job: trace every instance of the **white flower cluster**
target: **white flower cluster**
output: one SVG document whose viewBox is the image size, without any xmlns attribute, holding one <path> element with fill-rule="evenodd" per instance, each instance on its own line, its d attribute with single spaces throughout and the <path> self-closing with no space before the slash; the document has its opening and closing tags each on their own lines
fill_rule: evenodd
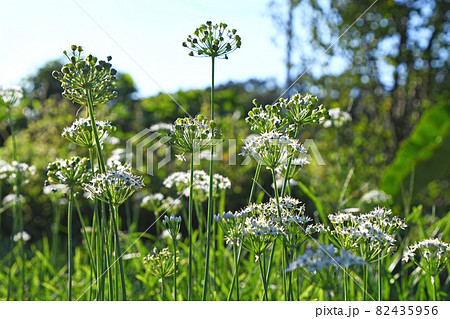
<svg viewBox="0 0 450 319">
<path fill-rule="evenodd" d="M 444 242 L 437 238 L 430 238 L 415 243 L 407 248 L 403 255 L 403 261 L 407 262 L 411 260 L 416 261 L 416 252 L 420 253 L 420 256 L 424 258 L 428 264 L 432 264 L 436 265 L 438 270 L 443 264 L 444 266 L 449 259 L 450 251 L 450 244 Z"/>
<path fill-rule="evenodd" d="M 87 197 L 90 199 L 96 198 L 105 202 L 110 202 L 115 206 L 119 206 L 124 202 L 138 189 L 144 187 L 143 179 L 142 176 L 135 175 L 125 167 L 120 167 L 116 169 L 110 169 L 103 173 L 98 174 L 93 177 L 90 182 L 86 183 L 83 187 L 87 193 Z"/>
<path fill-rule="evenodd" d="M 17 202 L 17 198 L 16 194 L 9 194 L 5 196 L 2 201 L 3 206 L 7 207 L 13 205 Z M 25 199 L 24 196 L 23 196 L 19 194 L 19 195 L 18 199 L 20 203 L 24 202 Z"/>
<path fill-rule="evenodd" d="M 143 258 L 144 265 L 149 269 L 151 273 L 157 277 L 162 279 L 170 276 L 174 274 L 175 269 L 173 261 L 173 255 L 171 251 L 167 248 L 165 248 L 160 251 L 155 247 L 152 252 Z"/>
<path fill-rule="evenodd" d="M 113 150 L 111 155 L 107 160 L 107 166 L 109 166 L 111 167 L 115 165 L 124 165 L 121 163 L 125 163 L 127 159 L 127 157 L 126 150 L 123 148 L 117 148 Z"/>
<path fill-rule="evenodd" d="M 333 126 L 337 128 L 342 126 L 346 123 L 352 120 L 351 116 L 348 112 L 342 111 L 338 108 L 333 108 L 328 111 L 330 118 L 330 119 L 325 121 L 323 125 L 325 127 L 329 127 Z"/>
<path fill-rule="evenodd" d="M 66 138 L 73 143 L 83 147 L 91 148 L 95 147 L 96 144 L 91 124 L 91 120 L 88 118 L 81 118 L 74 121 L 72 125 L 63 129 L 62 136 Z M 103 145 L 103 141 L 117 128 L 108 121 L 96 121 L 97 130 L 100 143 Z"/>
<path fill-rule="evenodd" d="M 281 239 L 285 245 L 292 248 L 296 247 L 305 239 L 307 235 L 305 231 L 306 224 L 312 221 L 310 218 L 304 215 L 305 208 L 300 201 L 291 197 L 285 197 L 280 199 L 280 214 L 278 211 L 278 206 L 275 199 L 271 199 L 268 203 L 252 204 L 234 213 L 230 212 L 225 212 L 221 215 L 216 215 L 215 220 L 223 228 L 227 243 L 240 245 L 256 255 L 261 255 L 273 241 L 277 237 Z"/>
<path fill-rule="evenodd" d="M 4 161 L 0 161 L 0 181 L 4 180 L 11 185 L 16 185 L 20 186 L 25 184 L 29 182 L 30 178 L 35 174 L 36 170 L 35 166 L 29 165 L 25 163 L 21 163 L 16 161 L 14 161 L 10 164 Z"/>
<path fill-rule="evenodd" d="M 321 244 L 316 250 L 307 249 L 303 255 L 298 256 L 296 260 L 290 264 L 286 271 L 291 271 L 301 268 L 312 273 L 325 270 L 331 267 L 339 267 L 346 268 L 352 265 L 360 265 L 365 263 L 362 259 L 355 256 L 344 248 L 339 250 L 333 245 L 329 245 L 329 246 Z"/>
<path fill-rule="evenodd" d="M 386 248 L 390 251 L 394 250 L 396 241 L 394 237 L 395 233 L 400 229 L 405 229 L 407 226 L 404 221 L 396 216 L 391 217 L 392 211 L 381 207 L 377 207 L 369 213 L 357 215 L 347 212 L 327 215 L 334 227 L 329 233 L 337 240 L 341 247 L 354 250 L 356 252 L 360 251 L 359 246 L 364 246 L 365 256 L 366 260 L 370 262 L 380 253 Z"/>
<path fill-rule="evenodd" d="M 20 100 L 23 96 L 23 91 L 21 87 L 17 86 L 6 85 L 2 85 L 1 87 L 0 85 L 0 95 L 1 101 L 2 101 L 9 106 L 14 106 L 18 100 Z"/>
<path fill-rule="evenodd" d="M 151 131 L 170 131 L 173 127 L 173 125 L 168 123 L 157 123 L 153 125 L 148 129 Z"/>
<path fill-rule="evenodd" d="M 253 157 L 256 160 L 270 169 L 275 169 L 282 165 L 286 165 L 289 158 L 298 154 L 306 154 L 306 149 L 297 141 L 282 133 L 275 131 L 270 131 L 272 132 L 263 133 L 254 139 L 250 140 L 247 140 L 240 155 Z"/>
<path fill-rule="evenodd" d="M 362 196 L 360 201 L 369 204 L 380 204 L 388 202 L 391 200 L 391 196 L 380 190 L 372 190 Z"/>
<path fill-rule="evenodd" d="M 31 238 L 31 236 L 25 231 L 21 232 L 19 232 L 14 235 L 13 237 L 13 241 L 17 242 L 21 240 L 21 239 L 25 242 L 29 241 Z"/>
<path fill-rule="evenodd" d="M 171 197 L 164 197 L 164 195 L 160 193 L 154 193 L 156 194 L 151 194 L 144 197 L 141 202 L 141 207 L 153 212 L 157 215 L 162 212 L 168 212 L 175 213 L 179 211 L 182 207 L 182 202 L 178 199 L 174 199 Z"/>
<path fill-rule="evenodd" d="M 221 130 L 217 129 L 214 121 L 210 121 L 200 115 L 195 118 L 181 118 L 177 119 L 168 134 L 170 144 L 183 153 L 199 153 L 204 150 L 210 149 L 215 145 L 219 143 L 222 138 Z"/>
<path fill-rule="evenodd" d="M 182 194 L 186 197 L 189 197 L 190 175 L 190 171 L 185 172 L 177 172 L 170 175 L 163 181 L 163 185 L 168 188 L 175 188 L 178 194 Z M 205 201 L 209 195 L 209 175 L 205 172 L 201 170 L 195 170 L 193 173 L 193 186 L 194 198 L 201 201 Z M 231 188 L 231 183 L 229 179 L 219 174 L 213 174 L 213 188 L 214 196 L 218 196 L 221 192 L 227 189 Z"/>
</svg>

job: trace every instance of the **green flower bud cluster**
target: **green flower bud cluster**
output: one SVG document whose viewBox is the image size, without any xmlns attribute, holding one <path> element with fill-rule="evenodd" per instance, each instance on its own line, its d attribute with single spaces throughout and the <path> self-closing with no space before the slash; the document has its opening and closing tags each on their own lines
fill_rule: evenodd
<svg viewBox="0 0 450 319">
<path fill-rule="evenodd" d="M 260 134 L 267 133 L 273 131 L 290 134 L 294 132 L 296 128 L 304 125 L 316 123 L 322 123 L 330 117 L 326 108 L 318 102 L 318 98 L 309 94 L 303 95 L 299 93 L 293 96 L 288 100 L 282 98 L 277 102 L 272 105 L 266 105 L 265 107 L 259 106 L 257 100 L 252 101 L 255 106 L 248 114 L 246 122 L 250 124 L 252 130 Z"/>
<path fill-rule="evenodd" d="M 283 111 L 282 107 L 278 104 L 262 106 L 258 106 L 258 102 L 255 98 L 252 103 L 256 106 L 252 110 L 248 112 L 248 117 L 245 119 L 248 124 L 250 124 L 251 130 L 259 134 L 266 133 L 273 131 L 283 132 L 288 125 L 289 124 L 288 119 L 284 117 Z"/>
<path fill-rule="evenodd" d="M 299 93 L 293 95 L 289 100 L 281 98 L 276 104 L 280 107 L 286 111 L 285 115 L 288 120 L 292 123 L 296 125 L 301 126 L 316 123 L 321 123 L 330 118 L 327 109 L 321 104 L 319 104 L 317 97 L 310 94 L 303 95 Z"/>
<path fill-rule="evenodd" d="M 149 271 L 155 276 L 162 279 L 172 276 L 176 270 L 175 270 L 173 254 L 168 248 L 165 248 L 160 251 L 155 247 L 151 253 L 144 257 L 144 264 Z M 177 261 L 180 259 L 177 257 Z"/>
<path fill-rule="evenodd" d="M 63 95 L 73 102 L 86 107 L 88 98 L 92 99 L 93 104 L 96 105 L 107 102 L 116 97 L 117 93 L 115 90 L 116 85 L 115 81 L 117 72 L 109 62 L 112 58 L 108 55 L 107 61 L 99 60 L 95 56 L 89 55 L 86 57 L 82 57 L 83 48 L 80 46 L 72 45 L 72 50 L 70 55 L 64 50 L 64 55 L 68 58 L 70 62 L 64 65 L 60 71 L 53 71 L 52 75 L 56 79 L 61 82 L 61 85 L 64 90 Z"/>
<path fill-rule="evenodd" d="M 169 218 L 166 214 L 166 216 L 164 216 L 163 223 L 169 233 L 172 238 L 172 239 L 176 239 L 176 237 L 178 234 L 180 230 L 181 222 L 181 217 L 178 217 L 172 214 Z"/>
<path fill-rule="evenodd" d="M 237 33 L 236 29 L 227 29 L 227 24 L 223 23 L 213 25 L 210 20 L 195 30 L 193 36 L 189 35 L 186 41 L 181 44 L 191 50 L 189 54 L 191 56 L 195 56 L 194 52 L 201 57 L 215 57 L 227 59 L 229 54 L 241 47 L 241 37 Z"/>
<path fill-rule="evenodd" d="M 89 168 L 90 162 L 88 158 L 84 157 L 83 158 L 75 156 L 68 159 L 59 159 L 54 162 L 48 164 L 47 171 L 47 179 L 46 183 L 57 184 L 63 184 L 69 187 L 76 186 L 81 186 L 90 179 L 90 173 Z"/>
<path fill-rule="evenodd" d="M 200 152 L 209 149 L 220 142 L 222 138 L 222 133 L 213 120 L 209 121 L 206 117 L 199 115 L 195 118 L 180 118 L 176 120 L 168 135 L 170 139 L 169 142 L 173 147 L 184 153 L 189 153 Z"/>
</svg>

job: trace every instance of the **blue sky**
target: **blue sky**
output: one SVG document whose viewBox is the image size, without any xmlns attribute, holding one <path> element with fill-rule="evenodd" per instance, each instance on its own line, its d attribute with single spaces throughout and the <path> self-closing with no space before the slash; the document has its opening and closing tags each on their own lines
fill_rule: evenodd
<svg viewBox="0 0 450 319">
<path fill-rule="evenodd" d="M 148 96 L 161 91 L 172 92 L 182 89 L 203 88 L 210 84 L 210 62 L 206 59 L 189 57 L 187 49 L 180 46 L 187 36 L 192 33 L 198 25 L 208 20 L 227 23 L 231 27 L 237 29 L 242 39 L 243 44 L 241 49 L 231 54 L 228 61 L 219 60 L 216 69 L 216 82 L 220 84 L 229 80 L 242 81 L 252 77 L 262 79 L 272 77 L 283 83 L 285 72 L 283 61 L 283 48 L 277 48 L 273 41 L 276 32 L 268 11 L 267 0 L 235 0 L 217 1 L 195 0 L 130 0 L 124 1 L 108 0 L 45 0 L 35 1 L 13 0 L 2 0 L 2 11 L 0 23 L 0 35 L 3 45 L 0 55 L 0 83 L 19 84 L 26 76 L 31 75 L 47 61 L 63 57 L 62 51 L 70 48 L 71 44 L 83 45 L 87 52 L 102 58 L 111 54 L 113 66 L 121 72 L 131 73 L 141 96 Z"/>
</svg>

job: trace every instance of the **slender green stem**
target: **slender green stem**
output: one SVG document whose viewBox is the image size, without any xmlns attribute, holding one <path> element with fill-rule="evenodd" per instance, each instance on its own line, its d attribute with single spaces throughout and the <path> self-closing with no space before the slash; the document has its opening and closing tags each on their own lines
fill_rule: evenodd
<svg viewBox="0 0 450 319">
<path fill-rule="evenodd" d="M 250 193 L 248 202 L 249 206 L 252 202 L 253 200 L 254 189 L 255 190 L 257 184 L 257 180 L 258 180 L 261 168 L 261 164 L 258 162 L 255 173 L 253 180 L 252 179 L 252 184 Z"/>
<path fill-rule="evenodd" d="M 10 106 L 8 106 L 8 114 L 10 125 L 11 134 L 12 142 L 12 147 L 13 159 L 14 161 L 18 161 L 16 144 L 15 137 L 15 132 L 12 117 L 12 107 Z"/>
<path fill-rule="evenodd" d="M 239 276 L 238 261 L 237 248 L 235 243 L 233 246 L 234 260 L 235 266 L 236 280 L 236 300 L 238 301 L 240 300 L 239 293 Z"/>
<path fill-rule="evenodd" d="M 378 256 L 377 267 L 378 265 L 378 272 L 377 276 L 378 286 L 378 301 L 381 301 L 382 297 L 382 293 L 381 276 L 382 269 L 381 258 L 381 252 Z"/>
<path fill-rule="evenodd" d="M 173 246 L 174 264 L 174 297 L 173 295 L 174 301 L 177 301 L 177 250 L 176 237 L 177 236 L 173 237 Z"/>
<path fill-rule="evenodd" d="M 289 281 L 288 295 L 288 300 L 291 301 L 293 300 L 293 295 L 292 278 L 292 272 L 291 270 L 288 274 Z M 287 252 L 287 260 L 286 267 L 288 267 L 292 261 L 292 250 L 290 247 L 289 250 Z"/>
<path fill-rule="evenodd" d="M 265 267 L 263 266 L 263 262 L 262 258 L 264 258 L 264 255 L 262 255 L 257 259 L 259 259 L 259 263 L 260 267 L 261 277 L 263 285 L 263 290 L 264 288 L 263 295 L 263 299 L 266 301 L 268 301 L 267 290 L 266 276 L 264 272 Z"/>
<path fill-rule="evenodd" d="M 161 280 L 161 300 L 164 301 L 164 280 L 163 278 L 159 279 Z"/>
<path fill-rule="evenodd" d="M 112 217 L 114 229 L 116 244 L 116 256 L 118 259 L 120 272 L 121 284 L 122 301 L 126 301 L 127 299 L 126 293 L 125 278 L 123 264 L 121 251 L 120 244 L 118 228 L 117 224 L 118 218 L 118 206 L 114 205 L 116 206 L 113 206 L 113 212 Z"/>
<path fill-rule="evenodd" d="M 193 158 L 193 153 L 191 157 L 190 168 L 190 181 L 189 202 L 188 218 L 189 220 L 189 257 L 188 270 L 189 274 L 188 283 L 188 300 L 191 301 L 192 297 L 192 290 L 191 292 L 192 286 L 192 221 L 193 199 L 193 169 L 194 165 Z"/>
<path fill-rule="evenodd" d="M 437 297 L 437 292 L 436 281 L 435 283 L 436 279 L 436 276 L 430 275 L 432 287 L 433 289 L 433 301 L 437 301 L 438 300 Z"/>
<path fill-rule="evenodd" d="M 208 202 L 207 225 L 207 240 L 206 249 L 205 264 L 204 281 L 202 297 L 202 301 L 205 301 L 207 297 L 208 289 L 209 266 L 210 256 L 211 229 L 211 223 L 213 211 L 213 202 L 214 198 L 213 189 L 213 165 L 214 147 L 212 147 L 210 155 L 209 178 L 209 193 Z M 214 120 L 214 83 L 215 59 L 213 55 L 212 60 L 211 85 L 211 120 Z"/>
<path fill-rule="evenodd" d="M 72 217 L 73 195 L 74 197 L 73 190 L 73 184 L 70 188 L 69 193 L 68 214 L 68 300 L 71 301 L 72 299 L 72 273 L 73 267 L 72 246 Z"/>
<path fill-rule="evenodd" d="M 94 135 L 94 138 L 96 143 L 96 147 L 100 171 L 100 173 L 104 173 L 106 171 L 103 157 L 101 149 L 101 146 L 98 134 L 98 132 L 95 119 L 94 106 L 93 102 L 92 93 L 90 89 L 86 90 L 87 97 L 88 111 L 91 122 L 92 131 Z"/>
<path fill-rule="evenodd" d="M 281 197 L 283 197 L 286 193 L 290 172 L 291 167 L 292 163 L 293 156 L 291 156 L 288 161 L 288 165 L 287 166 L 284 180 L 281 192 Z M 299 127 L 300 126 L 296 125 L 294 136 L 294 138 L 296 138 L 298 133 L 298 129 Z"/>
<path fill-rule="evenodd" d="M 366 301 L 367 301 L 367 297 L 368 281 L 369 280 L 368 278 L 369 276 L 368 265 L 363 265 L 364 277 L 364 283 L 363 300 Z"/>
<path fill-rule="evenodd" d="M 275 200 L 276 198 L 278 216 L 281 217 L 281 209 L 279 199 L 278 189 L 276 183 L 276 177 L 275 172 L 276 171 L 272 170 L 272 174 L 274 186 Z M 268 266 L 266 277 L 266 283 L 268 283 L 270 278 L 271 271 L 273 259 L 276 243 L 276 238 L 273 242 L 270 256 Z M 284 273 L 283 274 L 283 286 L 285 290 L 286 284 L 286 279 Z M 283 251 L 284 253 L 284 248 Z"/>
<path fill-rule="evenodd" d="M 343 274 L 344 296 L 344 301 L 347 301 L 348 299 L 348 277 L 347 273 L 348 271 L 345 267 L 343 270 Z"/>
<path fill-rule="evenodd" d="M 20 195 L 19 190 L 18 180 L 19 174 L 16 174 L 16 178 L 14 181 L 14 185 L 16 198 L 15 199 L 15 209 L 13 219 L 13 224 L 11 238 L 11 242 L 10 246 L 11 254 L 9 263 L 8 280 L 8 284 L 7 301 L 10 297 L 11 285 L 11 270 L 13 262 L 14 256 L 14 242 L 13 237 L 17 231 L 17 225 L 19 217 L 19 210 L 22 208 L 19 208 L 19 199 L 18 195 Z M 12 117 L 12 106 L 8 104 L 8 115 L 11 133 L 12 143 L 12 150 L 13 160 L 17 162 L 17 152 L 15 138 L 15 134 L 13 122 Z M 23 228 L 19 226 L 19 229 Z"/>
</svg>

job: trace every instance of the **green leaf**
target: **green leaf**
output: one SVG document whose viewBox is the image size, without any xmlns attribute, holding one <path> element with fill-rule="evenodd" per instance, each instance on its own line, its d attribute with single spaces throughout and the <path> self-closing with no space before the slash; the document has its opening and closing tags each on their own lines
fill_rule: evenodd
<svg viewBox="0 0 450 319">
<path fill-rule="evenodd" d="M 384 191 L 394 197 L 398 194 L 404 182 L 410 175 L 411 169 L 415 170 L 414 190 L 418 190 L 434 179 L 441 177 L 450 172 L 450 165 L 448 165 L 448 154 L 450 154 L 450 108 L 447 101 L 442 102 L 426 112 L 425 112 L 411 135 L 402 143 L 393 162 L 386 168 L 380 187 Z"/>
</svg>

